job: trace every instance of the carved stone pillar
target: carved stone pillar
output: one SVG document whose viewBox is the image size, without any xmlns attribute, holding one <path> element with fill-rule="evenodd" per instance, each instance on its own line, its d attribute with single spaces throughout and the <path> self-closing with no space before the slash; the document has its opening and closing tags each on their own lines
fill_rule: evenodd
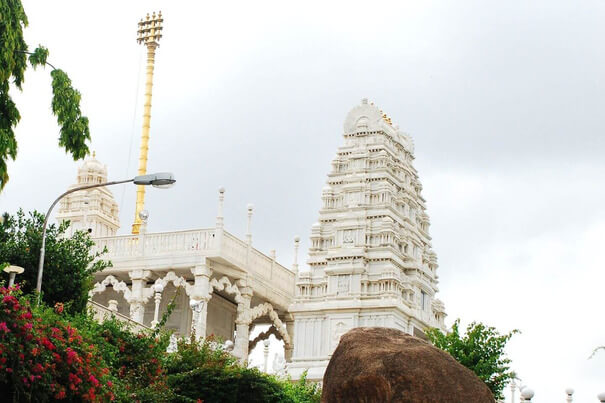
<svg viewBox="0 0 605 403">
<path fill-rule="evenodd" d="M 197 339 L 206 337 L 207 315 L 208 302 L 212 296 L 212 290 L 209 283 L 210 278 L 212 274 L 212 270 L 204 263 L 191 269 L 191 271 L 194 276 L 194 284 L 190 302 L 193 312 L 192 329 L 195 333 Z"/>
<path fill-rule="evenodd" d="M 284 345 L 284 357 L 286 361 L 287 362 L 291 362 L 294 348 L 294 321 L 286 321 L 285 323 L 287 332 L 290 337 L 290 344 L 288 345 Z"/>
<path fill-rule="evenodd" d="M 137 269 L 128 273 L 132 281 L 130 304 L 130 315 L 131 319 L 142 324 L 144 320 L 145 305 L 146 299 L 144 290 L 147 278 L 151 273 L 147 270 Z"/>
<path fill-rule="evenodd" d="M 236 326 L 236 333 L 235 344 L 233 352 L 235 356 L 239 358 L 241 363 L 244 363 L 248 357 L 249 334 L 250 316 L 250 305 L 253 292 L 251 287 L 244 286 L 239 288 L 242 300 L 238 305 L 237 309 Z"/>
</svg>

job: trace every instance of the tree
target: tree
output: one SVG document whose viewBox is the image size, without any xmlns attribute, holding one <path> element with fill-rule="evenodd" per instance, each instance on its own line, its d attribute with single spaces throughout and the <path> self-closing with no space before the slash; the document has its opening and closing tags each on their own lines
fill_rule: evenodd
<svg viewBox="0 0 605 403">
<path fill-rule="evenodd" d="M 0 191 L 4 188 L 9 178 L 7 170 L 7 159 L 15 159 L 17 155 L 17 143 L 14 130 L 20 119 L 20 114 L 10 95 L 11 83 L 16 89 L 21 90 L 25 72 L 29 64 L 32 68 L 48 65 L 53 69 L 51 73 L 53 96 L 51 107 L 60 126 L 59 145 L 72 155 L 75 160 L 84 158 L 89 152 L 86 142 L 90 140 L 88 118 L 82 115 L 80 109 L 80 93 L 71 86 L 71 81 L 65 72 L 56 68 L 47 62 L 48 50 L 40 46 L 30 53 L 23 36 L 23 29 L 29 24 L 20 0 L 2 0 L 0 4 Z"/>
<path fill-rule="evenodd" d="M 460 363 L 471 370 L 482 380 L 487 384 L 496 399 L 503 399 L 502 392 L 507 383 L 516 376 L 509 368 L 510 359 L 506 358 L 504 351 L 506 344 L 514 334 L 519 333 L 516 329 L 502 336 L 494 327 L 487 326 L 481 323 L 473 322 L 467 326 L 466 335 L 460 335 L 459 328 L 460 318 L 453 323 L 451 332 L 445 334 L 438 329 L 431 329 L 426 332 L 427 338 L 437 347 L 447 352 Z"/>
<path fill-rule="evenodd" d="M 52 224 L 47 228 L 46 239 L 46 253 L 44 267 L 44 280 L 42 286 L 42 301 L 51 306 L 58 302 L 66 304 L 66 309 L 73 313 L 83 311 L 87 303 L 88 293 L 93 285 L 93 273 L 109 266 L 109 262 L 101 260 L 96 260 L 102 253 L 90 254 L 94 243 L 87 232 L 78 231 L 70 238 L 64 236 L 69 223 L 65 222 L 58 226 Z M 11 264 L 23 267 L 25 271 L 16 279 L 26 294 L 35 291 L 38 269 L 39 256 L 42 235 L 43 215 L 35 211 L 26 217 L 24 211 L 20 210 L 13 217 L 5 212 L 3 221 L 0 225 L 0 264 Z"/>
</svg>

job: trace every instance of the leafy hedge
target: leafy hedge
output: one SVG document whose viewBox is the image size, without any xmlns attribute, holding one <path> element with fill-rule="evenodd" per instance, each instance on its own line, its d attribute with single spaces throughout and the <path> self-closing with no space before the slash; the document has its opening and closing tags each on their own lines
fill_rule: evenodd
<svg viewBox="0 0 605 403">
<path fill-rule="evenodd" d="M 79 314 L 72 317 L 59 303 L 54 309 L 44 306 L 32 307 L 29 296 L 23 296 L 18 285 L 13 288 L 0 287 L 0 389 L 4 401 L 23 402 L 65 401 L 70 402 L 90 401 L 99 402 L 113 401 L 126 402 L 253 402 L 315 403 L 320 401 L 320 390 L 314 385 L 308 384 L 304 378 L 295 383 L 262 373 L 256 369 L 240 366 L 237 360 L 210 338 L 198 343 L 194 339 L 182 340 L 176 353 L 165 353 L 170 337 L 159 330 L 134 334 L 123 323 L 113 319 L 98 324 L 90 315 Z"/>
</svg>

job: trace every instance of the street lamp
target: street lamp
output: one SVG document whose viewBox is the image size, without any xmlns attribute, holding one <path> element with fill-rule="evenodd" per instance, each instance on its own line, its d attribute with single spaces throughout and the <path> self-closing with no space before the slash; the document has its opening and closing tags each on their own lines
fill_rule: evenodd
<svg viewBox="0 0 605 403">
<path fill-rule="evenodd" d="M 20 274 L 24 272 L 24 268 L 23 268 L 19 266 L 11 265 L 9 266 L 4 268 L 3 271 L 9 274 L 9 285 L 8 283 L 9 288 L 13 286 L 16 274 Z"/>
<path fill-rule="evenodd" d="M 158 188 L 167 188 L 172 186 L 176 181 L 172 173 L 163 172 L 161 173 L 157 173 L 138 176 L 131 179 L 118 181 L 114 181 L 96 184 L 80 186 L 69 190 L 60 195 L 51 205 L 47 213 L 43 224 L 42 241 L 42 245 L 40 251 L 40 255 L 36 290 L 38 294 L 38 303 L 40 299 L 42 281 L 45 250 L 45 236 L 47 224 L 52 210 L 57 203 L 64 197 L 69 194 L 73 193 L 77 191 L 125 183 L 132 182 L 137 185 L 151 185 Z"/>
</svg>

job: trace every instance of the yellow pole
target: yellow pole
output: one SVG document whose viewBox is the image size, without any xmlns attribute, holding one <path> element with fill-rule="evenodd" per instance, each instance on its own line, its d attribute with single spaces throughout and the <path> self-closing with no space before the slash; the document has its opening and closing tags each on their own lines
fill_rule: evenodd
<svg viewBox="0 0 605 403">
<path fill-rule="evenodd" d="M 143 117 L 142 132 L 140 150 L 139 165 L 137 175 L 145 175 L 147 171 L 147 161 L 148 157 L 152 94 L 154 66 L 155 58 L 155 50 L 159 46 L 158 42 L 161 37 L 162 23 L 163 21 L 161 11 L 157 17 L 154 11 L 152 18 L 147 14 L 146 19 L 139 22 L 138 36 L 137 41 L 146 45 L 147 49 L 146 83 L 145 90 L 145 99 Z M 141 221 L 139 214 L 144 208 L 145 186 L 139 185 L 137 188 L 137 192 L 134 222 L 132 226 L 132 234 L 138 234 L 140 229 Z"/>
</svg>

